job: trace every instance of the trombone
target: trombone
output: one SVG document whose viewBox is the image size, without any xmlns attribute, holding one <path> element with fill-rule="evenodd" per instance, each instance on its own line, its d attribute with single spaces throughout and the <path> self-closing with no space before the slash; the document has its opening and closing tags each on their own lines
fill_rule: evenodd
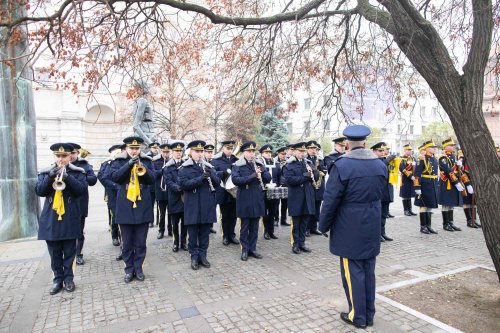
<svg viewBox="0 0 500 333">
<path fill-rule="evenodd" d="M 66 171 L 66 167 L 64 166 L 62 167 L 61 167 L 57 174 L 55 179 L 53 183 L 52 184 L 53 189 L 57 191 L 58 190 L 62 191 L 66 188 L 66 184 L 65 183 L 62 179 L 64 174 Z"/>
</svg>

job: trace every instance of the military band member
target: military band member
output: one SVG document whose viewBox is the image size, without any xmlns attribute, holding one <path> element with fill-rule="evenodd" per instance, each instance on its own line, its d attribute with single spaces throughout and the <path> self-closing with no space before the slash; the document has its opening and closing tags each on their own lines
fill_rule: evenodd
<svg viewBox="0 0 500 333">
<path fill-rule="evenodd" d="M 481 224 L 477 221 L 477 217 L 476 213 L 477 209 L 475 205 L 475 196 L 473 188 L 472 183 L 470 172 L 470 168 L 465 157 L 460 149 L 459 149 L 457 153 L 458 160 L 457 161 L 457 165 L 459 164 L 458 161 L 461 163 L 459 176 L 467 190 L 467 196 L 463 198 L 463 207 L 467 222 L 467 226 L 471 228 L 482 228 Z"/>
<path fill-rule="evenodd" d="M 282 147 L 277 150 L 276 160 L 279 164 L 280 168 L 280 181 L 279 186 L 286 187 L 285 180 L 283 176 L 283 169 L 286 164 L 288 147 Z M 277 214 L 279 214 L 278 219 L 280 224 L 284 226 L 288 226 L 290 225 L 287 221 L 288 199 L 283 197 L 280 201 L 280 206 L 279 211 L 277 208 Z"/>
<path fill-rule="evenodd" d="M 382 193 L 386 191 L 388 179 L 387 168 L 372 151 L 365 149 L 366 138 L 370 133 L 370 129 L 362 125 L 354 125 L 346 128 L 343 133 L 347 137 L 349 152 L 334 161 L 330 168 L 330 176 L 327 182 L 323 205 L 320 217 L 319 230 L 324 233 L 330 231 L 330 253 L 340 257 L 342 281 L 349 307 L 349 311 L 340 313 L 341 320 L 358 328 L 363 328 L 373 325 L 375 310 L 375 271 L 376 257 L 380 252 L 380 221 Z"/>
<path fill-rule="evenodd" d="M 273 189 L 280 185 L 280 179 L 281 169 L 279 163 L 272 158 L 272 145 L 266 144 L 259 149 L 261 156 L 256 159 L 257 163 L 262 162 L 266 171 L 268 172 L 271 178 L 270 182 L 266 182 L 266 188 Z M 279 199 L 269 199 L 264 191 L 265 213 L 263 216 L 264 234 L 264 238 L 268 240 L 271 239 L 279 239 L 274 233 L 274 218 L 278 209 Z M 265 170 L 261 170 L 262 173 Z"/>
<path fill-rule="evenodd" d="M 346 138 L 342 136 L 343 137 L 339 137 L 332 140 L 334 144 L 334 148 L 332 153 L 324 158 L 324 164 L 327 171 L 329 172 L 329 167 L 332 165 L 330 164 L 345 153 L 345 151 L 347 140 Z"/>
<path fill-rule="evenodd" d="M 125 283 L 129 283 L 135 278 L 140 281 L 144 281 L 143 265 L 146 255 L 146 243 L 149 223 L 154 219 L 151 202 L 152 200 L 150 187 L 154 187 L 155 177 L 154 169 L 152 163 L 152 158 L 141 152 L 141 144 L 145 141 L 141 138 L 132 136 L 123 140 L 126 145 L 126 150 L 116 156 L 110 167 L 110 179 L 119 185 L 117 193 L 116 214 L 116 220 L 120 227 L 122 238 L 122 257 L 125 264 L 125 274 L 124 279 Z"/>
<path fill-rule="evenodd" d="M 165 223 L 168 201 L 168 194 L 166 180 L 163 176 L 163 169 L 167 164 L 170 158 L 170 146 L 165 143 L 160 145 L 159 144 L 160 153 L 153 157 L 153 166 L 155 170 L 155 196 L 157 203 L 157 223 L 159 227 L 157 239 L 161 239 L 164 237 L 165 229 Z M 172 237 L 172 225 L 170 213 L 167 214 L 167 234 Z"/>
<path fill-rule="evenodd" d="M 415 191 L 413 183 L 414 176 L 413 176 L 416 163 L 416 159 L 412 155 L 412 148 L 410 144 L 406 144 L 408 145 L 403 146 L 403 155 L 401 158 L 401 162 L 399 166 L 399 170 L 401 174 L 401 182 L 400 191 L 399 195 L 402 199 L 404 210 L 404 216 L 414 216 L 418 215 L 412 211 L 412 200 L 415 196 Z"/>
<path fill-rule="evenodd" d="M 315 195 L 313 186 L 313 182 L 317 181 L 319 177 L 318 171 L 315 169 L 313 164 L 305 158 L 306 142 L 300 142 L 292 146 L 293 156 L 288 159 L 283 171 L 284 176 L 288 187 L 288 208 L 289 214 L 292 218 L 292 227 L 291 240 L 293 253 L 298 254 L 302 252 L 312 252 L 305 244 L 305 234 L 309 220 L 315 213 Z"/>
<path fill-rule="evenodd" d="M 222 187 L 218 187 L 217 192 L 217 199 L 222 217 L 221 222 L 223 245 L 229 245 L 230 243 L 239 244 L 239 242 L 236 238 L 235 229 L 237 217 L 236 214 L 236 200 Z M 222 151 L 215 155 L 211 163 L 217 172 L 217 176 L 225 182 L 230 177 L 232 165 L 239 159 L 233 154 L 235 142 L 231 140 L 221 141 L 222 146 L 221 150 Z"/>
<path fill-rule="evenodd" d="M 183 250 L 187 251 L 187 229 L 184 223 L 184 204 L 182 200 L 183 192 L 179 182 L 178 172 L 183 162 L 182 160 L 183 150 L 185 145 L 181 142 L 171 144 L 172 157 L 163 169 L 163 176 L 165 180 L 168 193 L 168 210 L 171 217 L 173 230 L 173 237 L 172 252 L 178 252 L 180 246 Z"/>
<path fill-rule="evenodd" d="M 77 238 L 76 253 L 76 265 L 84 265 L 83 251 L 83 247 L 85 238 L 84 234 L 85 220 L 88 215 L 89 197 L 88 186 L 94 186 L 97 182 L 97 177 L 94 172 L 92 165 L 90 165 L 86 159 L 79 157 L 79 149 L 81 149 L 81 145 L 74 143 L 68 143 L 74 147 L 70 155 L 70 163 L 75 166 L 79 167 L 85 170 L 86 180 L 87 185 L 86 190 L 83 195 L 79 197 L 81 213 L 81 219 L 80 223 L 82 231 L 81 237 Z"/>
<path fill-rule="evenodd" d="M 107 150 L 110 154 L 110 158 L 102 163 L 99 171 L 97 177 L 103 186 L 105 190 L 105 200 L 107 204 L 108 212 L 108 221 L 112 239 L 112 244 L 115 246 L 120 246 L 121 242 L 120 241 L 119 227 L 115 220 L 116 212 L 116 197 L 118 185 L 112 181 L 109 177 L 109 168 L 113 160 L 115 155 L 120 152 L 120 145 L 113 145 Z"/>
<path fill-rule="evenodd" d="M 183 163 L 179 171 L 179 182 L 181 187 L 184 192 L 184 222 L 188 231 L 188 246 L 191 257 L 191 268 L 196 271 L 200 265 L 209 268 L 210 264 L 207 258 L 207 252 L 209 244 L 209 235 L 212 224 L 216 222 L 216 190 L 220 185 L 221 180 L 217 175 L 213 166 L 202 159 L 205 142 L 200 140 L 196 140 L 189 143 L 187 147 L 190 148 L 190 158 Z"/>
<path fill-rule="evenodd" d="M 461 166 L 456 163 L 454 151 L 456 146 L 453 140 L 450 138 L 442 142 L 443 148 L 443 154 L 439 159 L 439 167 L 440 171 L 439 176 L 439 199 L 438 203 L 442 205 L 443 229 L 447 231 L 461 231 L 461 229 L 454 225 L 453 211 L 453 207 L 458 207 L 463 205 L 462 195 L 466 196 L 466 191 L 461 181 L 458 176 L 458 168 Z"/>
<path fill-rule="evenodd" d="M 213 154 L 215 149 L 215 146 L 211 144 L 206 144 L 204 148 L 204 155 L 203 157 L 206 162 L 211 163 L 213 158 Z M 210 230 L 210 233 L 216 234 L 216 230 L 213 227 L 213 223 L 212 226 Z"/>
<path fill-rule="evenodd" d="M 153 142 L 148 145 L 149 150 L 150 151 L 145 154 L 151 158 L 153 158 L 159 155 L 159 143 L 157 142 Z M 155 186 L 151 186 L 150 189 L 151 190 L 152 208 L 153 212 L 155 211 L 154 207 L 156 200 L 155 194 L 156 196 Z M 156 220 L 156 224 L 157 226 L 159 222 L 158 218 L 159 219 L 158 211 L 157 210 Z M 155 221 L 151 221 L 149 227 L 152 228 L 154 227 Z"/>
<path fill-rule="evenodd" d="M 320 144 L 313 140 L 306 143 L 307 150 L 307 154 L 306 158 L 311 161 L 314 167 L 318 171 L 319 179 L 313 184 L 315 195 L 315 215 L 311 216 L 308 225 L 306 232 L 306 236 L 315 235 L 321 235 L 317 228 L 317 224 L 319 221 L 319 216 L 322 202 L 325 189 L 325 176 L 327 172 L 325 165 L 323 160 L 319 158 L 319 152 L 321 148 Z"/>
<path fill-rule="evenodd" d="M 389 181 L 389 167 L 390 163 L 395 157 L 394 155 L 388 156 L 386 154 L 388 150 L 388 145 L 384 142 L 379 142 L 371 147 L 374 154 L 386 165 L 387 169 L 387 182 L 386 187 L 382 194 L 381 201 L 381 235 L 380 240 L 381 242 L 394 240 L 391 237 L 387 236 L 385 227 L 387 218 L 389 213 L 389 207 L 390 203 L 394 201 L 394 189 L 393 185 Z"/>
<path fill-rule="evenodd" d="M 76 239 L 82 236 L 80 202 L 79 197 L 84 195 L 87 185 L 85 170 L 70 164 L 70 153 L 75 149 L 68 143 L 55 143 L 50 148 L 54 155 L 55 164 L 39 173 L 35 189 L 37 196 L 46 197 L 39 221 L 38 239 L 46 241 L 49 254 L 51 258 L 51 268 L 54 275 L 53 284 L 49 292 L 52 296 L 59 292 L 64 287 L 66 291 L 71 292 L 75 290 L 73 267 L 76 251 Z"/>
<path fill-rule="evenodd" d="M 432 209 L 438 207 L 439 188 L 438 175 L 438 163 L 435 156 L 437 145 L 431 140 L 426 142 L 421 146 L 422 150 L 425 150 L 425 155 L 420 155 L 414 173 L 414 183 L 416 196 L 415 199 L 415 205 L 420 207 L 420 232 L 426 234 L 438 234 L 432 227 L 431 224 Z"/>
</svg>

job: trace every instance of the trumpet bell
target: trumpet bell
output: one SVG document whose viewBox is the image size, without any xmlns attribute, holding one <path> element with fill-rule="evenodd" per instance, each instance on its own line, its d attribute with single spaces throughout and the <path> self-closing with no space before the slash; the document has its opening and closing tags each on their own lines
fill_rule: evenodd
<svg viewBox="0 0 500 333">
<path fill-rule="evenodd" d="M 55 180 L 52 185 L 53 189 L 56 190 L 61 190 L 61 191 L 65 189 L 66 187 L 66 185 L 64 181 L 60 180 Z"/>
<path fill-rule="evenodd" d="M 144 166 L 140 165 L 138 166 L 137 167 L 137 175 L 140 176 L 144 176 L 146 173 L 146 168 Z"/>
</svg>

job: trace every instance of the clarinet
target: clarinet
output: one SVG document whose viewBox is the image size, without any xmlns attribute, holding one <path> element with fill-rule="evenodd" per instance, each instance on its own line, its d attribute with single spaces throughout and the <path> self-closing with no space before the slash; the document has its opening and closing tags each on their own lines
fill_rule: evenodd
<svg viewBox="0 0 500 333">
<path fill-rule="evenodd" d="M 304 162 L 306 166 L 306 168 L 308 172 L 311 176 L 311 179 L 314 185 L 315 185 L 314 176 L 313 170 L 312 169 L 307 162 L 306 158 L 305 160 L 304 158 Z"/>
<path fill-rule="evenodd" d="M 212 181 L 210 177 L 210 174 L 209 177 L 207 179 L 210 189 L 211 192 L 215 192 L 216 190 L 213 185 Z M 203 172 L 206 173 L 206 170 L 204 162 L 202 161 L 201 163 Z"/>
<path fill-rule="evenodd" d="M 262 179 L 262 176 L 259 178 L 258 176 L 260 184 L 262 191 L 266 191 L 266 189 Z M 257 172 L 257 169 L 258 167 L 256 163 L 256 158 L 255 158 L 252 160 L 255 171 Z M 262 175 L 262 173 L 260 174 Z"/>
<path fill-rule="evenodd" d="M 163 172 L 162 173 L 160 184 L 160 186 L 161 190 L 165 192 L 166 191 L 167 191 L 166 185 L 164 181 Z M 164 169 L 167 163 L 167 159 L 164 159 L 164 161 L 163 165 L 162 170 Z"/>
</svg>

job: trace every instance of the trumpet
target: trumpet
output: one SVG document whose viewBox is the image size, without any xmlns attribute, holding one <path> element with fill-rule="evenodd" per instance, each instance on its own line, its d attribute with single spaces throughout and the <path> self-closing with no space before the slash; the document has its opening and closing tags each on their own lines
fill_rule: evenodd
<svg viewBox="0 0 500 333">
<path fill-rule="evenodd" d="M 138 159 L 137 166 L 137 175 L 140 176 L 144 176 L 146 173 L 146 169 L 142 164 L 140 160 L 140 156 Z"/>
<path fill-rule="evenodd" d="M 52 184 L 53 189 L 57 191 L 58 190 L 62 191 L 63 190 L 66 188 L 66 184 L 65 183 L 62 179 L 64 174 L 66 171 L 66 167 L 64 166 L 62 167 L 61 167 L 57 174 L 55 179 L 53 183 Z"/>
</svg>

